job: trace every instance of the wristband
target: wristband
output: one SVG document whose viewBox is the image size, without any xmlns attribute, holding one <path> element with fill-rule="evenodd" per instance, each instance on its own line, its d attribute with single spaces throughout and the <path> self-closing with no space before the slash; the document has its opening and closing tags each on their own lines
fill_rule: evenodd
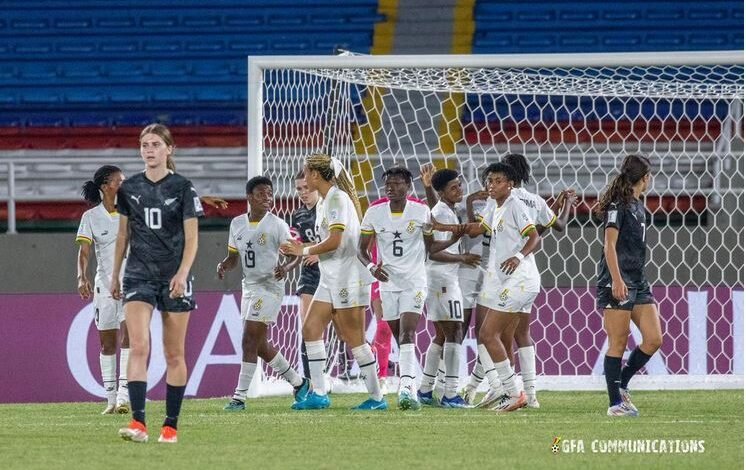
<svg viewBox="0 0 746 470">
<path fill-rule="evenodd" d="M 371 269 L 376 267 L 376 264 L 372 262 L 370 262 L 367 266 L 367 268 L 370 272 L 371 270 Z"/>
<path fill-rule="evenodd" d="M 526 257 L 520 252 L 519 252 L 514 255 L 515 259 L 516 258 L 520 261 L 521 261 Z"/>
<path fill-rule="evenodd" d="M 310 254 L 310 246 L 305 246 L 302 251 L 302 256 L 309 256 Z"/>
</svg>

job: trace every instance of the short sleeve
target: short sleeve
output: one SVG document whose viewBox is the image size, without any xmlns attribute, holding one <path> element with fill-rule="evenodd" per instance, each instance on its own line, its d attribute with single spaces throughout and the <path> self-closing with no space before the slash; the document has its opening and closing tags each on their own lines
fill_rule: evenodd
<svg viewBox="0 0 746 470">
<path fill-rule="evenodd" d="M 360 229 L 362 234 L 367 235 L 371 235 L 375 234 L 375 229 L 373 221 L 373 215 L 374 211 L 369 208 L 366 212 L 361 223 Z"/>
<path fill-rule="evenodd" d="M 291 229 L 287 223 L 283 219 L 278 219 L 277 234 L 279 244 L 283 244 L 286 240 L 297 238 L 293 234 Z"/>
<path fill-rule="evenodd" d="M 90 221 L 89 213 L 85 212 L 82 217 L 80 223 L 77 233 L 75 241 L 79 244 L 92 244 L 93 240 L 93 236 L 92 229 Z"/>
<path fill-rule="evenodd" d="M 622 224 L 624 216 L 624 211 L 617 203 L 613 203 L 609 205 L 606 211 L 605 218 L 605 228 L 614 228 L 619 230 Z"/>
<path fill-rule="evenodd" d="M 493 216 L 495 209 L 495 205 L 491 202 L 494 200 L 490 199 L 482 208 L 479 212 L 475 214 L 482 227 L 486 232 L 486 233 L 491 234 L 492 230 L 492 222 Z"/>
<path fill-rule="evenodd" d="M 430 211 L 431 215 L 431 219 L 434 219 L 442 223 L 447 223 L 447 215 L 442 213 L 439 208 L 444 206 L 438 204 Z M 434 240 L 439 241 L 446 241 L 451 239 L 451 234 L 448 232 L 433 230 L 432 232 Z"/>
<path fill-rule="evenodd" d="M 122 215 L 127 217 L 131 217 L 131 210 L 128 198 L 123 185 L 118 191 L 117 196 L 117 211 Z"/>
<path fill-rule="evenodd" d="M 521 236 L 526 237 L 531 231 L 535 229 L 535 225 L 531 219 L 528 209 L 522 202 L 516 200 L 516 203 L 512 204 L 510 209 L 511 215 L 516 226 L 517 226 Z"/>
<path fill-rule="evenodd" d="M 343 230 L 345 229 L 350 216 L 348 207 L 344 196 L 347 196 L 341 190 L 337 190 L 332 195 L 325 205 L 326 218 L 327 218 L 329 230 Z"/>
<path fill-rule="evenodd" d="M 557 219 L 556 215 L 549 206 L 543 198 L 538 198 L 539 202 L 539 211 L 536 223 L 543 226 L 548 228 L 552 226 Z"/>
<path fill-rule="evenodd" d="M 184 185 L 182 193 L 183 204 L 182 205 L 182 216 L 183 220 L 203 216 L 204 214 L 203 208 L 198 195 L 191 182 L 187 181 Z"/>
<path fill-rule="evenodd" d="M 235 224 L 231 223 L 229 231 L 228 244 L 228 251 L 232 253 L 238 253 L 238 244 L 236 243 L 235 236 Z"/>
<path fill-rule="evenodd" d="M 431 213 L 428 209 L 422 210 L 422 221 L 421 219 L 422 227 L 422 231 L 425 236 L 433 236 L 432 220 Z"/>
</svg>

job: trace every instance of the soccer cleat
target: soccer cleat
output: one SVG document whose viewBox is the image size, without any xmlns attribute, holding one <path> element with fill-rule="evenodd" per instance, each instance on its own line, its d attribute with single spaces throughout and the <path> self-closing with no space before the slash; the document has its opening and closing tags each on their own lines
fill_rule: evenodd
<svg viewBox="0 0 746 470">
<path fill-rule="evenodd" d="M 116 407 L 115 404 L 109 403 L 105 409 L 106 410 L 103 410 L 101 414 L 104 415 L 110 414 L 114 414 L 115 412 Z"/>
<path fill-rule="evenodd" d="M 454 395 L 452 398 L 443 397 L 440 402 L 440 406 L 444 408 L 470 408 L 460 395 Z"/>
<path fill-rule="evenodd" d="M 384 410 L 388 410 L 388 405 L 386 401 L 382 399 L 380 401 L 369 398 L 359 405 L 351 409 L 361 411 Z"/>
<path fill-rule="evenodd" d="M 488 392 L 484 395 L 482 399 L 476 406 L 476 408 L 490 408 L 499 401 L 503 394 L 499 391 L 493 390 L 491 387 Z"/>
<path fill-rule="evenodd" d="M 296 402 L 304 401 L 307 397 L 310 391 L 311 387 L 311 383 L 309 379 L 303 377 L 301 385 L 294 387 L 293 395 Z"/>
<path fill-rule="evenodd" d="M 119 428 L 119 434 L 122 439 L 138 443 L 144 443 L 148 441 L 148 437 L 147 430 L 146 426 L 142 423 L 133 419 L 126 428 Z"/>
<path fill-rule="evenodd" d="M 505 394 L 501 396 L 497 403 L 490 409 L 498 412 L 499 413 L 505 413 L 514 411 L 521 408 L 525 407 L 527 402 L 525 392 L 521 391 L 518 396 L 513 396 Z"/>
<path fill-rule="evenodd" d="M 163 426 L 158 440 L 159 443 L 177 443 L 178 439 L 177 438 L 177 430 L 170 426 Z"/>
<path fill-rule="evenodd" d="M 607 411 L 607 416 L 614 417 L 639 417 L 639 412 L 630 408 L 623 402 L 622 403 L 609 407 Z"/>
<path fill-rule="evenodd" d="M 536 396 L 535 393 L 533 394 L 527 394 L 527 400 L 526 407 L 536 409 L 540 408 L 540 405 Z"/>
<path fill-rule="evenodd" d="M 223 409 L 227 411 L 241 411 L 245 410 L 246 406 L 244 401 L 238 400 L 233 398 L 230 402 L 225 405 Z"/>
<path fill-rule="evenodd" d="M 419 390 L 417 392 L 418 400 L 422 405 L 433 406 L 434 404 L 433 394 L 432 391 L 427 392 L 423 392 Z"/>
<path fill-rule="evenodd" d="M 118 400 L 115 408 L 115 412 L 118 414 L 128 414 L 130 411 L 130 402 L 121 400 L 123 401 Z"/>
<path fill-rule="evenodd" d="M 399 394 L 398 401 L 398 405 L 401 410 L 406 410 L 410 409 L 415 411 L 421 409 L 421 405 L 417 398 L 413 396 L 410 390 L 402 390 Z"/>
<path fill-rule="evenodd" d="M 330 406 L 330 400 L 328 395 L 320 395 L 314 392 L 307 394 L 306 399 L 300 402 L 295 402 L 291 407 L 291 409 L 296 410 L 308 410 L 325 409 Z"/>
<path fill-rule="evenodd" d="M 631 395 L 628 389 L 624 388 L 620 388 L 620 393 L 624 404 L 629 408 L 634 411 L 639 413 L 639 411 L 633 403 L 632 404 Z"/>
<path fill-rule="evenodd" d="M 467 405 L 474 405 L 475 400 L 477 391 L 476 388 L 471 386 L 467 384 L 460 392 L 459 394 Z"/>
</svg>

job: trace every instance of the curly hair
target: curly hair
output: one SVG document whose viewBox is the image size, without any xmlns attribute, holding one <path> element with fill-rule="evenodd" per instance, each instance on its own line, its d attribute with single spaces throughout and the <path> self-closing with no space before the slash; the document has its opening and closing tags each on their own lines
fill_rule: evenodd
<svg viewBox="0 0 746 470">
<path fill-rule="evenodd" d="M 514 170 L 518 180 L 514 180 L 514 182 L 519 183 L 528 184 L 530 179 L 531 171 L 529 163 L 524 155 L 515 153 L 511 153 L 502 157 L 501 162 L 511 166 Z"/>
<path fill-rule="evenodd" d="M 459 177 L 459 173 L 452 169 L 448 168 L 440 169 L 433 173 L 431 181 L 432 187 L 437 191 L 442 191 L 445 189 L 449 182 Z"/>
<path fill-rule="evenodd" d="M 595 209 L 597 216 L 603 217 L 609 206 L 613 203 L 617 203 L 628 204 L 634 201 L 633 190 L 633 186 L 636 184 L 651 171 L 651 165 L 650 161 L 647 157 L 640 155 L 632 154 L 625 157 L 621 166 L 620 173 L 614 177 L 600 197 L 597 205 Z"/>
<path fill-rule="evenodd" d="M 318 171 L 321 177 L 326 181 L 331 182 L 336 184 L 338 188 L 347 193 L 353 203 L 357 213 L 358 219 L 362 219 L 362 210 L 357 193 L 351 178 L 347 170 L 343 168 L 339 175 L 335 177 L 335 172 L 331 157 L 322 153 L 308 155 L 305 159 L 305 166 L 310 170 Z"/>
<path fill-rule="evenodd" d="M 401 166 L 392 166 L 384 171 L 381 178 L 385 181 L 388 177 L 393 176 L 398 176 L 404 179 L 407 184 L 411 184 L 413 177 L 412 172 L 405 167 Z"/>
<path fill-rule="evenodd" d="M 501 161 L 501 162 L 492 163 L 484 169 L 482 176 L 482 180 L 486 181 L 488 176 L 492 173 L 503 173 L 507 179 L 515 184 L 516 183 L 520 182 L 519 177 L 514 167 L 507 163 Z"/>
<path fill-rule="evenodd" d="M 117 173 L 121 173 L 121 169 L 119 167 L 112 165 L 105 165 L 96 170 L 92 180 L 87 181 L 83 184 L 81 194 L 86 201 L 93 206 L 99 204 L 102 200 L 100 191 L 100 187 L 110 182 L 111 176 Z"/>
</svg>

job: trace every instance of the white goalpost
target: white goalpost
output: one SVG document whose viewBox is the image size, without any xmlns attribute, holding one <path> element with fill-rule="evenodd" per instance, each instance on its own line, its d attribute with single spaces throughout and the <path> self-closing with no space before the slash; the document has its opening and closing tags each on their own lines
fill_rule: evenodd
<svg viewBox="0 0 746 470">
<path fill-rule="evenodd" d="M 574 188 L 581 199 L 564 234 L 546 234 L 537 255 L 543 287 L 534 307 L 531 333 L 536 346 L 538 388 L 564 390 L 604 389 L 602 366 L 607 343 L 595 301 L 596 264 L 601 252 L 601 226 L 590 210 L 626 154 L 643 153 L 652 159 L 655 185 L 648 195 L 650 255 L 647 272 L 661 315 L 664 344 L 632 386 L 639 389 L 743 388 L 744 180 L 744 75 L 742 51 L 583 54 L 404 56 L 261 56 L 248 58 L 248 177 L 264 174 L 275 182 L 276 213 L 287 220 L 299 204 L 292 186 L 307 154 L 322 151 L 343 160 L 353 176 L 362 205 L 383 196 L 380 175 L 391 164 L 407 166 L 415 176 L 414 191 L 424 199 L 418 168 L 426 162 L 460 171 L 467 193 L 480 189 L 480 171 L 506 153 L 524 153 L 532 165 L 532 177 L 527 189 L 549 199 L 565 188 Z M 291 363 L 299 364 L 300 331 L 296 302 L 288 301 L 271 335 Z M 359 371 L 343 348 L 330 351 L 329 375 L 355 377 Z M 265 366 L 252 389 L 253 394 L 289 393 L 290 386 L 279 383 Z M 472 331 L 466 336 L 461 376 L 465 381 L 475 358 L 476 343 Z M 422 359 L 433 333 L 422 318 L 416 339 Z M 362 390 L 361 384 L 336 380 L 335 391 Z M 633 325 L 630 346 L 642 340 Z M 375 320 L 367 328 L 369 340 L 375 331 Z M 296 279 L 289 280 L 288 293 L 294 292 Z"/>
</svg>

